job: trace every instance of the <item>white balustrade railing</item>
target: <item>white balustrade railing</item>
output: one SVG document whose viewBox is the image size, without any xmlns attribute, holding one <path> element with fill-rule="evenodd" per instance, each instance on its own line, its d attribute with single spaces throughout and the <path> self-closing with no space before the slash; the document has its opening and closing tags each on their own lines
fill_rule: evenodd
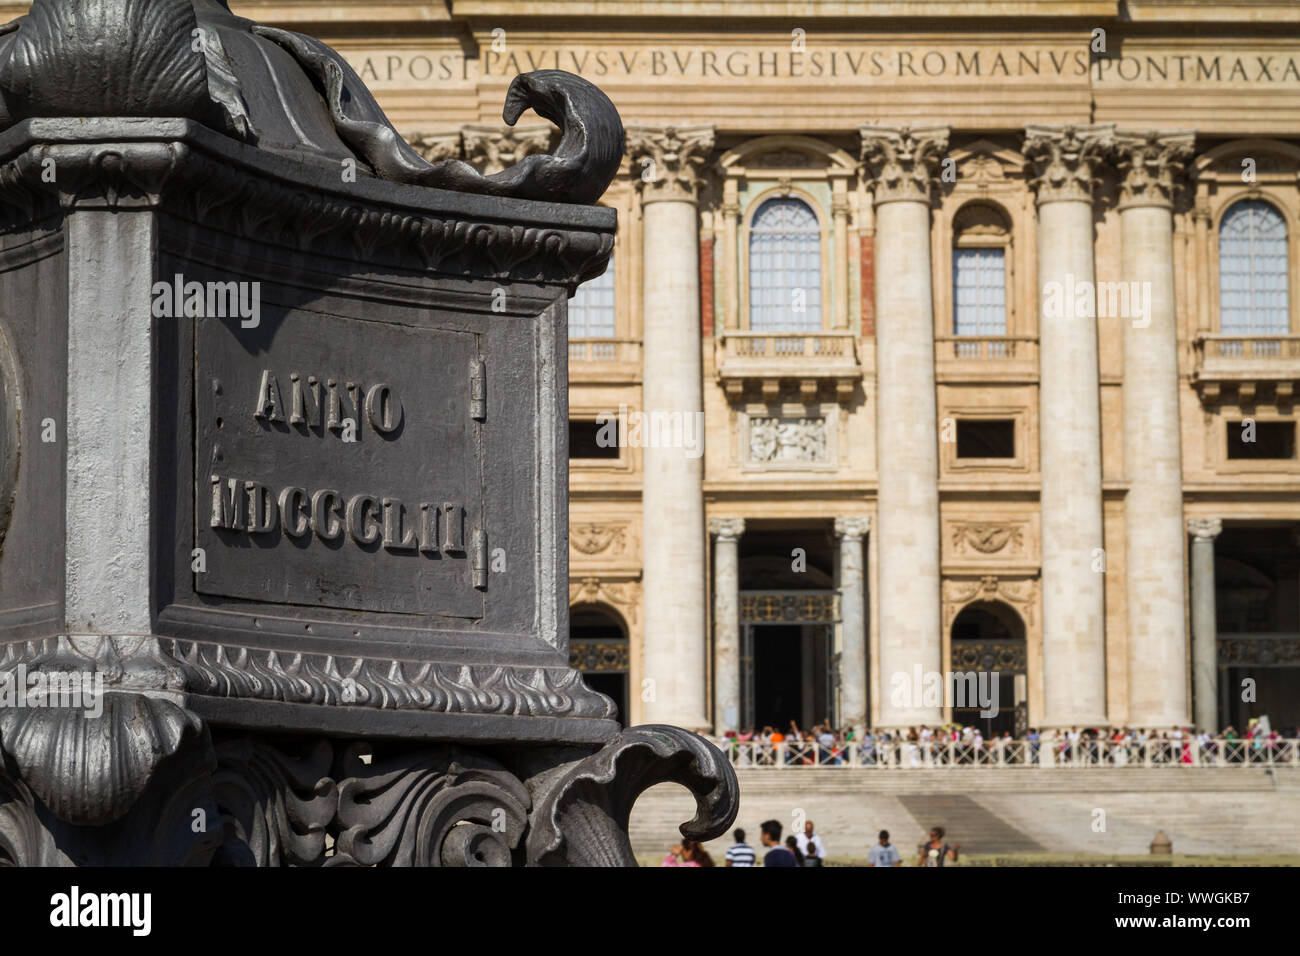
<svg viewBox="0 0 1300 956">
<path fill-rule="evenodd" d="M 825 744 L 812 741 L 767 742 L 713 739 L 736 767 L 773 768 L 810 767 L 855 767 L 898 770 L 973 767 L 1221 767 L 1300 767 L 1300 739 L 1183 741 L 1167 739 L 1129 740 L 1071 740 L 1064 738 L 974 742 L 948 740 L 917 742 L 904 740 L 856 742 Z"/>
</svg>

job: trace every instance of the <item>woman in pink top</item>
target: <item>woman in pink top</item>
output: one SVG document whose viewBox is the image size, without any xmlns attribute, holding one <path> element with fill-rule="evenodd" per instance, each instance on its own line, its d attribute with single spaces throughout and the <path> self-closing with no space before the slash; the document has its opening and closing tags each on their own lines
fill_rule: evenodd
<svg viewBox="0 0 1300 956">
<path fill-rule="evenodd" d="M 673 847 L 659 866 L 710 867 L 714 865 L 710 855 L 702 848 L 698 842 L 690 840 L 684 840 L 681 844 Z"/>
</svg>

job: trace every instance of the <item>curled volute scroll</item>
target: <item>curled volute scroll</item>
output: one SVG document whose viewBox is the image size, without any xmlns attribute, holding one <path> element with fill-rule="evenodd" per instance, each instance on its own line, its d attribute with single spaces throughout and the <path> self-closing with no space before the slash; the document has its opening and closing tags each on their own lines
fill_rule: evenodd
<svg viewBox="0 0 1300 956">
<path fill-rule="evenodd" d="M 733 824 L 739 810 L 739 788 L 734 769 L 721 751 L 709 741 L 684 729 L 665 725 L 646 725 L 627 729 L 598 752 L 566 768 L 557 782 L 552 783 L 538 800 L 527 841 L 528 865 L 559 866 L 637 866 L 627 833 L 632 806 L 641 793 L 658 783 L 673 782 L 686 787 L 696 798 L 696 816 L 679 828 L 685 838 L 703 842 L 721 835 Z"/>
<path fill-rule="evenodd" d="M 596 203 L 616 173 L 623 155 L 624 132 L 616 108 L 598 88 L 575 75 L 558 70 L 517 75 L 507 95 L 502 118 L 512 126 L 529 107 L 562 129 L 556 153 L 533 155 L 495 175 L 484 176 L 459 159 L 430 164 L 402 139 L 352 67 L 332 48 L 306 35 L 262 26 L 232 14 L 225 0 L 34 0 L 29 14 L 0 27 L 0 129 L 30 117 L 92 116 L 187 117 L 262 149 L 314 162 L 355 161 L 360 169 L 391 182 L 490 195 L 585 204 Z"/>
</svg>

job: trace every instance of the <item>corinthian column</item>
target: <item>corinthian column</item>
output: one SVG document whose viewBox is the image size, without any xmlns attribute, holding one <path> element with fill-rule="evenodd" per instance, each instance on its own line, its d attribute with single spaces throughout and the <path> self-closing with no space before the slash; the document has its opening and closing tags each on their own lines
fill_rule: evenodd
<svg viewBox="0 0 1300 956">
<path fill-rule="evenodd" d="M 683 425 L 683 433 L 694 436 L 696 448 L 646 447 L 642 449 L 644 536 L 643 574 L 645 601 L 644 676 L 653 683 L 644 688 L 646 722 L 671 724 L 707 733 L 705 565 L 706 538 L 702 486 L 702 347 L 700 326 L 697 193 L 714 138 L 712 127 L 679 128 L 627 128 L 627 147 L 640 188 L 643 211 L 643 411 Z"/>
<path fill-rule="evenodd" d="M 1122 292 L 1128 292 L 1128 313 L 1121 315 L 1124 344 L 1124 461 L 1129 488 L 1125 506 L 1127 629 L 1130 723 L 1151 727 L 1181 726 L 1188 718 L 1185 617 L 1185 539 L 1180 448 L 1179 388 L 1174 290 L 1172 205 L 1187 161 L 1193 154 L 1194 133 L 1150 133 L 1117 135 L 1116 164 L 1123 176 L 1119 205 L 1122 239 Z"/>
<path fill-rule="evenodd" d="M 890 728 L 941 721 L 942 707 L 922 706 L 914 673 L 941 672 L 939 560 L 940 556 L 934 333 L 930 245 L 931 190 L 940 157 L 947 147 L 947 128 L 899 129 L 865 126 L 860 129 L 863 159 L 873 180 L 876 215 L 876 281 L 878 518 L 880 638 L 879 723 Z"/>
<path fill-rule="evenodd" d="M 1186 524 L 1192 536 L 1191 563 L 1193 694 L 1195 722 L 1198 729 L 1218 733 L 1217 638 L 1214 541 L 1223 528 L 1220 519 L 1191 518 Z"/>
<path fill-rule="evenodd" d="M 714 733 L 721 737 L 726 731 L 739 729 L 739 713 L 741 689 L 739 664 L 740 646 L 738 593 L 739 587 L 738 540 L 745 527 L 744 518 L 714 518 L 709 521 L 709 532 L 715 536 L 714 585 Z"/>
<path fill-rule="evenodd" d="M 835 518 L 835 533 L 840 536 L 840 592 L 842 638 L 839 673 L 841 702 L 840 724 L 852 727 L 861 739 L 861 734 L 868 722 L 866 670 L 867 657 L 863 541 L 870 527 L 869 516 Z"/>
<path fill-rule="evenodd" d="M 1042 296 L 1040 314 L 1040 432 L 1043 622 L 1044 726 L 1053 727 L 1106 724 L 1104 581 L 1098 351 L 1095 303 L 1092 192 L 1095 168 L 1113 146 L 1113 126 L 1027 127 L 1024 152 L 1034 165 L 1038 218 L 1038 277 Z"/>
</svg>

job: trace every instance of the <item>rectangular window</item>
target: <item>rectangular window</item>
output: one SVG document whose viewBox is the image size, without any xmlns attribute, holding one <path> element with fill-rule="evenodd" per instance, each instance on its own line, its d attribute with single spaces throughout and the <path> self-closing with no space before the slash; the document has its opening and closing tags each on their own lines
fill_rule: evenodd
<svg viewBox="0 0 1300 956">
<path fill-rule="evenodd" d="M 1295 423 L 1287 421 L 1261 422 L 1246 420 L 1226 422 L 1227 446 L 1227 458 L 1242 460 L 1288 460 L 1296 458 L 1296 436 Z"/>
<path fill-rule="evenodd" d="M 967 249 L 957 248 L 953 254 L 954 319 L 954 334 L 960 336 L 1005 336 L 1007 332 L 1005 263 L 1005 250 L 1001 248 L 981 248 Z"/>
<path fill-rule="evenodd" d="M 568 326 L 570 339 L 593 338 L 613 338 L 615 334 L 615 293 L 613 256 L 603 274 L 580 285 L 568 306 Z"/>
<path fill-rule="evenodd" d="M 607 421 L 598 422 L 594 420 L 582 419 L 569 419 L 569 459 L 615 460 L 619 458 L 618 435 L 618 422 L 616 418 L 612 418 Z"/>
<path fill-rule="evenodd" d="M 957 446 L 956 458 L 995 459 L 1010 459 L 1015 457 L 1015 420 L 958 420 L 956 427 Z"/>
</svg>

